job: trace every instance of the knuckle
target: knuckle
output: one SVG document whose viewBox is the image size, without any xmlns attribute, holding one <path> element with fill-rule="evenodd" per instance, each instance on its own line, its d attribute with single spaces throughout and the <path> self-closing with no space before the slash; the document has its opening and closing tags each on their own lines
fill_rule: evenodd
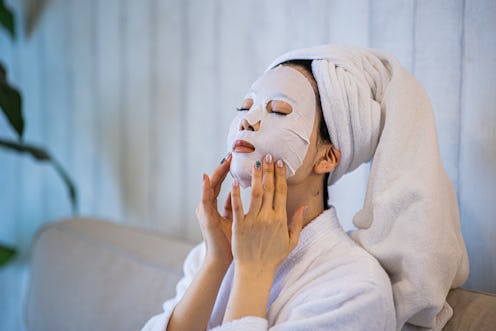
<svg viewBox="0 0 496 331">
<path fill-rule="evenodd" d="M 238 236 L 242 236 L 246 231 L 245 231 L 244 227 L 238 224 L 234 225 L 233 226 L 233 230 L 234 234 Z"/>
<path fill-rule="evenodd" d="M 264 172 L 267 173 L 273 173 L 274 171 L 274 169 L 272 165 L 265 165 L 264 168 Z"/>
<path fill-rule="evenodd" d="M 287 190 L 287 185 L 282 181 L 278 181 L 276 185 L 277 185 L 277 190 L 282 193 L 285 193 Z"/>
<path fill-rule="evenodd" d="M 272 191 L 274 190 L 274 186 L 273 183 L 267 182 L 263 184 L 263 187 L 265 191 Z"/>
<path fill-rule="evenodd" d="M 259 214 L 259 218 L 260 222 L 266 225 L 269 223 L 271 223 L 272 218 L 273 219 L 272 215 L 269 214 L 271 213 L 263 212 Z"/>
<path fill-rule="evenodd" d="M 262 190 L 259 188 L 254 188 L 252 191 L 252 198 L 261 198 L 263 194 Z"/>
</svg>

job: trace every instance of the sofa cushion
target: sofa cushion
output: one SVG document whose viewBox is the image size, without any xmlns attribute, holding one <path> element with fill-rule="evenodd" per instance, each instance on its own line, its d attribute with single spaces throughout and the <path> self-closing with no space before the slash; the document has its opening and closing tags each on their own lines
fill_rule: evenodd
<svg viewBox="0 0 496 331">
<path fill-rule="evenodd" d="M 163 301 L 175 294 L 175 285 L 182 275 L 182 263 L 193 244 L 147 231 L 108 222 L 79 218 L 50 224 L 39 231 L 34 241 L 30 286 L 27 294 L 25 316 L 27 330 L 139 330 L 151 316 L 160 312 Z"/>
<path fill-rule="evenodd" d="M 139 330 L 152 315 L 160 313 L 162 301 L 174 295 L 176 283 L 182 275 L 182 264 L 187 254 L 194 244 L 157 233 L 99 220 L 80 218 L 49 224 L 41 229 L 33 242 L 33 251 L 30 284 L 26 300 L 25 315 L 27 330 L 52 331 L 65 330 Z M 496 320 L 496 295 L 462 289 L 455 289 L 450 291 L 447 299 L 455 313 L 443 330 L 448 331 L 495 330 Z"/>
</svg>

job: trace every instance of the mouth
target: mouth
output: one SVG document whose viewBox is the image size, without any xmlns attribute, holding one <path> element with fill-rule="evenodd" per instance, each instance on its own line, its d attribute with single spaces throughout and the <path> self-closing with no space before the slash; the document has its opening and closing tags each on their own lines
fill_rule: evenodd
<svg viewBox="0 0 496 331">
<path fill-rule="evenodd" d="M 253 145 L 246 141 L 242 140 L 236 140 L 233 145 L 233 152 L 242 153 L 250 153 L 255 151 L 255 147 Z"/>
</svg>

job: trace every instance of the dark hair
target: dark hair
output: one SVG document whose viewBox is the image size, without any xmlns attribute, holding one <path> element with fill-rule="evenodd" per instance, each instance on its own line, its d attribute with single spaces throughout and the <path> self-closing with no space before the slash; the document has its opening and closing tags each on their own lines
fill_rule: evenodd
<svg viewBox="0 0 496 331">
<path fill-rule="evenodd" d="M 325 121 L 322 110 L 318 88 L 315 88 L 314 90 L 316 97 L 316 101 L 320 110 L 319 134 L 322 141 L 326 143 L 332 144 L 328 130 Z M 301 68 L 307 72 L 314 82 L 315 83 L 311 85 L 318 86 L 313 75 L 311 66 L 312 60 L 291 60 L 281 63 L 281 65 L 290 65 L 297 66 Z M 323 183 L 323 201 L 324 209 L 329 209 L 329 204 L 328 181 L 330 173 L 325 173 Z"/>
</svg>

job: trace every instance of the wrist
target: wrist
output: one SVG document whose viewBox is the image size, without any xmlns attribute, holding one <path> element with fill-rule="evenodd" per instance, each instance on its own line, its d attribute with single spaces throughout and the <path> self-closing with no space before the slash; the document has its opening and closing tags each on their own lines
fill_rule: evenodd
<svg viewBox="0 0 496 331">
<path fill-rule="evenodd" d="M 266 268 L 255 265 L 248 265 L 235 263 L 234 268 L 234 276 L 231 293 L 224 318 L 224 323 L 229 322 L 247 316 L 253 316 L 266 318 L 266 310 L 275 273 L 273 268 Z"/>
<path fill-rule="evenodd" d="M 229 267 L 231 263 L 231 261 L 227 259 L 212 257 L 207 256 L 204 261 L 202 267 L 205 269 L 213 270 L 217 270 L 222 272 L 225 273 Z"/>
<path fill-rule="evenodd" d="M 269 289 L 271 287 L 275 274 L 276 268 L 271 266 L 254 265 L 246 264 L 239 263 L 235 262 L 234 271 L 236 277 L 242 279 L 244 283 L 252 281 L 261 284 L 268 284 Z"/>
</svg>

